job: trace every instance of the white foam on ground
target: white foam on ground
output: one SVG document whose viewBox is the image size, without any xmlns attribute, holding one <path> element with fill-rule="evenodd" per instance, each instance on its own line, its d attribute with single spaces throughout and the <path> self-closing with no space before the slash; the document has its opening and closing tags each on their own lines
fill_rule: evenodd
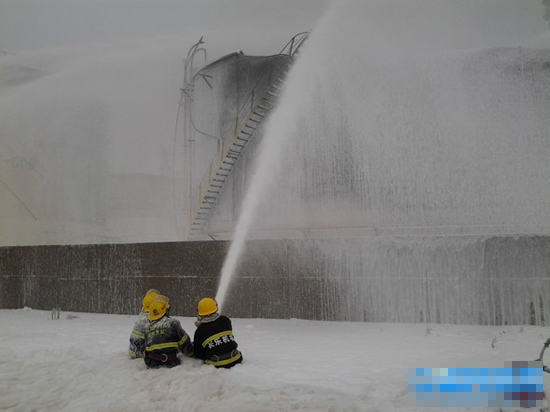
<svg viewBox="0 0 550 412">
<path fill-rule="evenodd" d="M 131 360 L 127 357 L 128 339 L 136 316 L 74 313 L 78 318 L 68 319 L 69 312 L 61 312 L 60 319 L 52 320 L 50 312 L 27 309 L 0 310 L 0 338 L 4 353 L 0 360 L 0 410 L 21 411 L 251 411 L 434 411 L 434 408 L 415 408 L 407 405 L 407 369 L 421 365 L 428 367 L 444 367 L 453 362 L 525 360 L 535 360 L 549 333 L 547 328 L 531 326 L 474 326 L 329 322 L 299 320 L 233 319 L 234 333 L 246 360 L 230 370 L 217 370 L 194 359 L 184 358 L 181 366 L 171 369 L 147 370 L 142 360 Z M 177 317 L 190 335 L 194 333 L 193 319 Z M 454 411 L 487 411 L 491 408 L 453 408 Z"/>
</svg>

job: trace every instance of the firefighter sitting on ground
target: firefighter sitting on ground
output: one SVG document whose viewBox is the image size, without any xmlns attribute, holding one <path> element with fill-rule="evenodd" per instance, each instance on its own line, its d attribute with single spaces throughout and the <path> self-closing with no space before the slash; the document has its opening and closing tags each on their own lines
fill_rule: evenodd
<svg viewBox="0 0 550 412">
<path fill-rule="evenodd" d="M 207 364 L 215 366 L 217 368 L 230 368 L 235 365 L 242 362 L 243 358 L 241 352 L 237 349 L 238 345 L 234 338 L 231 322 L 229 318 L 218 313 L 218 309 L 217 302 L 211 298 L 204 298 L 198 302 L 197 309 L 198 319 L 195 323 L 197 327 L 194 336 L 194 349 L 195 357 L 203 360 Z"/>
<path fill-rule="evenodd" d="M 148 322 L 148 313 L 150 304 L 154 297 L 160 295 L 159 291 L 155 289 L 150 289 L 145 295 L 142 300 L 142 310 L 138 317 L 138 320 L 136 321 L 130 336 L 129 355 L 132 359 L 144 357 L 145 345 L 145 339 L 144 334 L 145 328 Z"/>
<path fill-rule="evenodd" d="M 189 337 L 182 327 L 178 320 L 170 317 L 168 312 L 170 307 L 168 300 L 165 296 L 159 295 L 152 300 L 150 305 L 148 318 L 149 322 L 145 329 L 145 352 L 144 361 L 148 368 L 168 367 L 170 368 L 179 365 L 181 362 L 177 355 L 179 349 L 186 356 L 193 357 L 193 346 Z"/>
</svg>

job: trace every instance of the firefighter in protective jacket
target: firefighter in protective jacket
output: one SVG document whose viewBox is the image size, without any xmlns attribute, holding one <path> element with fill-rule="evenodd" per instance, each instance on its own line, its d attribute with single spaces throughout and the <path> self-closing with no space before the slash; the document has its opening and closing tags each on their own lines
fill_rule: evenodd
<svg viewBox="0 0 550 412">
<path fill-rule="evenodd" d="M 179 365 L 181 362 L 177 355 L 179 349 L 185 356 L 193 357 L 193 346 L 189 337 L 182 327 L 179 321 L 170 317 L 168 311 L 170 306 L 168 300 L 165 296 L 159 295 L 153 299 L 150 305 L 148 318 L 149 322 L 145 329 L 145 352 L 144 361 L 148 368 L 167 367 L 173 367 Z"/>
<path fill-rule="evenodd" d="M 145 335 L 144 337 L 145 328 L 148 322 L 148 317 L 149 307 L 154 297 L 160 295 L 159 291 L 155 289 L 149 289 L 142 300 L 142 310 L 138 317 L 138 319 L 135 323 L 130 336 L 129 357 L 133 359 L 138 358 L 143 358 L 145 349 Z"/>
<path fill-rule="evenodd" d="M 194 336 L 194 352 L 196 357 L 203 360 L 207 364 L 215 366 L 217 368 L 230 368 L 235 365 L 242 362 L 243 358 L 241 352 L 237 349 L 238 345 L 233 334 L 231 321 L 228 317 L 219 314 L 217 303 L 213 298 L 205 298 L 199 301 L 197 308 L 198 319 L 195 323 L 197 327 Z"/>
</svg>

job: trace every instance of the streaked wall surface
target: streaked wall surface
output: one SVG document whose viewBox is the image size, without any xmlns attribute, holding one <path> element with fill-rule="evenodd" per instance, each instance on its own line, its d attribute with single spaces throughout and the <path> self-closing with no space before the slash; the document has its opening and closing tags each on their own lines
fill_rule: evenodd
<svg viewBox="0 0 550 412">
<path fill-rule="evenodd" d="M 443 248 L 440 239 L 425 237 L 414 242 L 392 238 L 369 240 L 355 237 L 250 241 L 226 300 L 224 312 L 231 316 L 246 318 L 297 318 L 342 321 L 449 323 L 464 324 L 526 324 L 547 325 L 550 319 L 550 237 L 519 237 L 448 238 Z M 28 307 L 49 310 L 58 306 L 63 311 L 76 311 L 110 313 L 138 313 L 142 296 L 149 288 L 156 288 L 170 297 L 174 315 L 194 316 L 196 303 L 202 297 L 215 295 L 219 274 L 229 245 L 226 241 L 105 245 L 50 246 L 0 248 L 0 308 Z M 385 264 L 381 266 L 375 258 L 382 250 L 385 254 Z"/>
</svg>

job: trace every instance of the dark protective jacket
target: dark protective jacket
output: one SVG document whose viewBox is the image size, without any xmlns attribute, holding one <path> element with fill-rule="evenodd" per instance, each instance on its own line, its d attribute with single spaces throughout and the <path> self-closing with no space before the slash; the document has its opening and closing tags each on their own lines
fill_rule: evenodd
<svg viewBox="0 0 550 412">
<path fill-rule="evenodd" d="M 201 318 L 196 322 L 197 328 L 194 335 L 194 349 L 195 357 L 204 360 L 206 364 L 212 365 L 218 368 L 222 367 L 229 368 L 241 362 L 243 358 L 239 350 L 237 350 L 238 345 L 233 335 L 232 326 L 230 319 L 223 315 L 215 314 L 208 317 Z"/>
<path fill-rule="evenodd" d="M 165 367 L 173 367 L 179 365 L 181 362 L 177 355 L 179 349 L 185 356 L 193 357 L 193 346 L 189 337 L 182 327 L 178 320 L 166 315 L 156 321 L 150 321 L 145 328 L 144 334 L 145 346 L 145 352 L 144 361 L 148 368 Z"/>
<path fill-rule="evenodd" d="M 139 358 L 143 358 L 145 349 L 145 340 L 144 336 L 145 328 L 148 322 L 148 313 L 142 311 L 139 315 L 138 319 L 135 323 L 130 336 L 129 355 L 131 359 Z"/>
</svg>

